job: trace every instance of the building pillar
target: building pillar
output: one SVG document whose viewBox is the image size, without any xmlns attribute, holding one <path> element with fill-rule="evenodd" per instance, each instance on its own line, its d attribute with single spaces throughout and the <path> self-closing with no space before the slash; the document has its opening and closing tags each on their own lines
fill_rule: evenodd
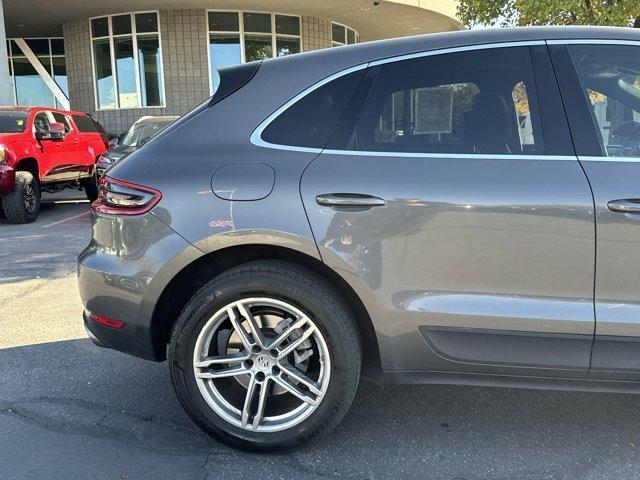
<svg viewBox="0 0 640 480">
<path fill-rule="evenodd" d="M 8 57 L 5 26 L 2 0 L 0 0 L 0 105 L 13 105 L 14 103 L 12 82 L 9 74 Z"/>
</svg>

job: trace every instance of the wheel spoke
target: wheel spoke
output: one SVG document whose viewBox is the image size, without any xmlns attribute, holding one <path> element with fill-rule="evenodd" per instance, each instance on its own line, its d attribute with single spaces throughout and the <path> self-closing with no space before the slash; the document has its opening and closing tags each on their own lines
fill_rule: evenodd
<svg viewBox="0 0 640 480">
<path fill-rule="evenodd" d="M 247 427 L 248 422 L 251 412 L 251 407 L 256 387 L 257 382 L 256 381 L 255 375 L 252 374 L 248 385 L 241 417 L 241 423 L 243 427 Z"/>
<path fill-rule="evenodd" d="M 198 368 L 204 368 L 208 367 L 212 365 L 225 364 L 236 364 L 248 359 L 249 355 L 244 352 L 240 352 L 242 353 L 238 353 L 227 355 L 221 355 L 213 357 L 204 357 L 198 362 L 193 365 Z"/>
<path fill-rule="evenodd" d="M 260 347 L 264 348 L 265 344 L 264 339 L 260 330 L 260 329 L 256 323 L 255 318 L 251 313 L 248 308 L 247 309 L 243 303 L 238 303 L 237 306 L 239 313 L 244 317 L 248 324 L 252 335 L 255 341 Z"/>
<path fill-rule="evenodd" d="M 233 309 L 233 306 L 229 306 L 227 309 L 227 313 L 234 329 L 240 338 L 243 345 L 247 351 L 251 351 L 252 346 L 253 344 L 250 339 L 248 334 L 244 328 L 240 323 Z"/>
<path fill-rule="evenodd" d="M 306 394 L 304 391 L 287 379 L 281 376 L 276 376 L 272 379 L 286 390 L 301 400 L 313 406 L 317 405 L 319 398 L 315 399 Z"/>
<path fill-rule="evenodd" d="M 308 317 L 302 317 L 292 324 L 269 345 L 269 348 L 272 349 L 276 348 L 280 345 L 290 336 L 292 332 L 304 326 L 308 321 Z"/>
<path fill-rule="evenodd" d="M 312 393 L 318 396 L 322 395 L 322 391 L 319 389 L 319 385 L 314 381 L 312 380 L 306 375 L 293 366 L 286 366 L 279 364 L 280 369 L 289 377 L 297 382 L 302 384 L 306 386 Z"/>
<path fill-rule="evenodd" d="M 278 355 L 278 362 L 287 356 L 302 343 L 314 333 L 314 328 L 312 327 L 304 331 L 301 336 L 286 346 Z"/>
<path fill-rule="evenodd" d="M 236 376 L 246 374 L 250 374 L 250 371 L 241 364 L 238 365 L 221 369 L 197 372 L 196 375 L 198 378 L 205 379 L 213 379 Z"/>
<path fill-rule="evenodd" d="M 257 429 L 259 425 L 262 421 L 264 417 L 265 408 L 269 390 L 270 388 L 270 379 L 271 378 L 267 377 L 261 386 L 260 392 L 257 409 L 253 419 L 253 430 Z"/>
</svg>

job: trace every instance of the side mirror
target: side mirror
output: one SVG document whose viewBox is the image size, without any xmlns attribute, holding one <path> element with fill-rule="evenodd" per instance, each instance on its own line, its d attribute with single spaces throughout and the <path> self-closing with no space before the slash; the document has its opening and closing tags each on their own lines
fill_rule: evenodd
<svg viewBox="0 0 640 480">
<path fill-rule="evenodd" d="M 64 138 L 66 131 L 64 123 L 51 123 L 49 126 L 49 134 L 48 139 L 53 140 L 61 140 Z"/>
<path fill-rule="evenodd" d="M 119 144 L 119 140 L 118 137 L 117 137 L 110 139 L 110 141 L 108 143 L 109 147 L 114 147 L 118 145 Z"/>
</svg>

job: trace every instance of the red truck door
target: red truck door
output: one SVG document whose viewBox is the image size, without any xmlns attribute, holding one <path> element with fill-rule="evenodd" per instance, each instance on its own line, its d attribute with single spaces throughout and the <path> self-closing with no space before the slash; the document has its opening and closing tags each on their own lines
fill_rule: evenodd
<svg viewBox="0 0 640 480">
<path fill-rule="evenodd" d="M 54 160 L 55 155 L 60 147 L 54 142 L 46 140 L 37 140 L 37 137 L 35 140 L 38 144 L 39 153 L 38 158 L 40 180 L 44 180 L 45 178 L 55 165 Z M 45 133 L 49 131 L 50 120 L 47 112 L 43 111 L 35 114 L 33 124 L 33 133 L 35 139 L 37 133 Z"/>
<path fill-rule="evenodd" d="M 65 128 L 65 139 L 61 141 L 60 158 L 56 160 L 59 165 L 68 164 L 80 166 L 93 165 L 92 157 L 88 154 L 86 141 L 83 137 L 72 125 L 67 116 L 59 112 L 50 112 L 55 122 L 64 124 Z"/>
</svg>

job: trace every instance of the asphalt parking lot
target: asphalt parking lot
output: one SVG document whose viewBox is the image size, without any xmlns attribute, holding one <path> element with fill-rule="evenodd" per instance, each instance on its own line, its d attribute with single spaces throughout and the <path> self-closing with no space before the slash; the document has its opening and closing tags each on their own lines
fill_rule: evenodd
<svg viewBox="0 0 640 480">
<path fill-rule="evenodd" d="M 84 333 L 75 277 L 75 258 L 89 240 L 88 204 L 71 201 L 45 205 L 36 224 L 17 226 L 0 221 L 0 479 L 28 478 L 41 479 L 233 478 L 288 479 L 346 478 L 365 479 L 628 479 L 640 477 L 640 398 L 632 395 L 537 391 L 451 386 L 410 386 L 381 389 L 371 384 L 362 384 L 350 413 L 335 431 L 294 453 L 271 455 L 236 452 L 205 437 L 187 418 L 173 395 L 165 365 L 152 363 L 93 346 Z"/>
</svg>

